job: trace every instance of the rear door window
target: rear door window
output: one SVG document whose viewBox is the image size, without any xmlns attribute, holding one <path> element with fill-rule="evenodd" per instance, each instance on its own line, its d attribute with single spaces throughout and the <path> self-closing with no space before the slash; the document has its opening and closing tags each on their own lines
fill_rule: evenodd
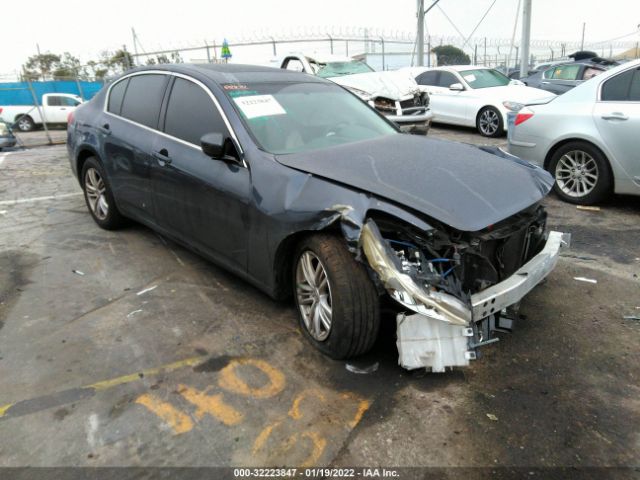
<svg viewBox="0 0 640 480">
<path fill-rule="evenodd" d="M 628 101 L 632 84 L 632 82 L 637 71 L 636 69 L 632 69 L 615 76 L 604 83 L 602 90 L 601 99 L 604 101 Z M 634 91 L 638 92 L 638 86 Z"/>
<path fill-rule="evenodd" d="M 416 80 L 419 85 L 430 86 L 437 86 L 437 77 L 438 71 L 428 71 L 417 76 Z"/>
<path fill-rule="evenodd" d="M 198 85 L 190 81 L 180 78 L 176 78 L 172 89 L 167 107 L 164 130 L 167 134 L 195 145 L 200 146 L 200 139 L 204 134 L 215 132 L 224 133 L 226 129 L 223 119 L 208 93 Z"/>
<path fill-rule="evenodd" d="M 120 115 L 122 103 L 126 89 L 129 79 L 127 78 L 117 83 L 112 87 L 110 91 L 107 110 L 111 113 L 118 115 Z"/>
<path fill-rule="evenodd" d="M 143 74 L 130 77 L 129 82 L 123 102 L 120 115 L 133 121 L 151 128 L 157 128 L 158 121 L 163 97 L 168 77 L 161 74 Z"/>
<path fill-rule="evenodd" d="M 564 65 L 555 68 L 551 77 L 552 79 L 561 80 L 576 80 L 578 76 L 581 66 L 579 65 Z"/>
</svg>

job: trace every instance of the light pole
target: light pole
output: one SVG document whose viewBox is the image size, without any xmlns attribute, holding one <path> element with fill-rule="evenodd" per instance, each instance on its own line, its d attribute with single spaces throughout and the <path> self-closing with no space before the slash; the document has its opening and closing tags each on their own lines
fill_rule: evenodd
<svg viewBox="0 0 640 480">
<path fill-rule="evenodd" d="M 425 11 L 424 6 L 424 0 L 417 0 L 417 57 L 418 55 L 417 64 L 419 66 L 424 66 L 424 23 L 425 15 L 441 0 L 433 0 L 433 3 Z"/>
<path fill-rule="evenodd" d="M 527 77 L 529 66 L 530 45 L 531 23 L 532 0 L 524 0 L 523 5 L 523 21 L 522 25 L 521 50 L 520 77 L 521 78 Z"/>
</svg>

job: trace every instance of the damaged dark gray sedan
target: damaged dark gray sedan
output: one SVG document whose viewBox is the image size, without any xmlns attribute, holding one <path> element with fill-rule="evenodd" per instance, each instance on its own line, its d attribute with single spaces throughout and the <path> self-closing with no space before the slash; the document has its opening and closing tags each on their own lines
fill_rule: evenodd
<svg viewBox="0 0 640 480">
<path fill-rule="evenodd" d="M 134 70 L 119 78 L 76 111 L 68 126 L 68 149 L 72 168 L 83 188 L 88 209 L 100 228 L 116 229 L 131 219 L 143 223 L 242 277 L 275 298 L 294 297 L 303 333 L 314 346 L 334 359 L 358 356 L 372 347 L 379 331 L 381 297 L 390 296 L 396 305 L 399 363 L 406 368 L 427 367 L 434 371 L 468 364 L 481 345 L 495 341 L 496 332 L 511 329 L 513 307 L 553 269 L 567 238 L 560 232 L 545 232 L 546 214 L 540 202 L 553 186 L 553 178 L 543 170 L 501 152 L 405 134 L 360 99 L 332 82 L 298 73 L 261 67 L 234 65 L 167 65 Z"/>
</svg>

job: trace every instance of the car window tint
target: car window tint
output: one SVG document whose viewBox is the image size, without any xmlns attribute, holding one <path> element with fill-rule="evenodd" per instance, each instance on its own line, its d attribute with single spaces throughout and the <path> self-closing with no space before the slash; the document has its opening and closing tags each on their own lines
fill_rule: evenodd
<svg viewBox="0 0 640 480">
<path fill-rule="evenodd" d="M 632 80 L 637 70 L 633 69 L 634 70 L 628 70 L 611 78 L 605 82 L 602 88 L 602 92 L 601 99 L 604 101 L 627 101 L 629 98 L 629 94 Z"/>
<path fill-rule="evenodd" d="M 438 86 L 448 88 L 453 84 L 455 83 L 459 83 L 459 80 L 452 74 L 448 72 L 440 72 L 440 78 L 439 76 Z"/>
<path fill-rule="evenodd" d="M 629 101 L 640 102 L 640 69 L 636 68 L 631 84 L 629 94 Z"/>
<path fill-rule="evenodd" d="M 51 96 L 47 97 L 47 105 L 50 106 L 61 106 L 62 104 L 61 100 L 62 98 L 63 97 L 55 96 Z"/>
<path fill-rule="evenodd" d="M 419 85 L 432 86 L 437 86 L 437 77 L 438 71 L 428 71 L 421 74 L 416 77 L 416 81 Z"/>
<path fill-rule="evenodd" d="M 555 68 L 552 75 L 551 79 L 566 80 L 576 80 L 580 70 L 580 65 L 564 65 Z"/>
<path fill-rule="evenodd" d="M 126 89 L 129 80 L 128 78 L 124 80 L 117 83 L 111 88 L 108 102 L 108 106 L 107 110 L 112 113 L 119 115 L 120 113 L 122 102 Z"/>
<path fill-rule="evenodd" d="M 155 74 L 146 74 L 130 77 L 124 100 L 122 105 L 121 112 L 122 116 L 138 123 L 153 128 L 157 128 L 157 124 L 167 79 L 167 75 Z"/>
<path fill-rule="evenodd" d="M 224 133 L 226 129 L 222 118 L 209 95 L 199 86 L 192 82 L 177 77 L 171 91 L 167 109 L 164 132 L 168 134 L 196 145 L 200 146 L 200 139 L 204 134 L 214 132 Z"/>
</svg>

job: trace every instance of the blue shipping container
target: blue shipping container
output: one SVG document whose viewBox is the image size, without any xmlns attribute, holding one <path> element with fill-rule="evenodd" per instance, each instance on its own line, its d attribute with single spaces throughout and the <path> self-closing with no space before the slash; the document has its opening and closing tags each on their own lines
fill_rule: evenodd
<svg viewBox="0 0 640 480">
<path fill-rule="evenodd" d="M 100 89 L 104 86 L 104 82 L 94 81 L 95 82 L 85 81 L 45 81 L 41 82 L 31 82 L 38 101 L 40 103 L 43 95 L 49 93 L 65 93 L 79 95 L 88 100 L 97 94 Z M 0 84 L 0 105 L 33 105 L 33 98 L 28 86 L 28 82 L 5 82 Z"/>
</svg>

